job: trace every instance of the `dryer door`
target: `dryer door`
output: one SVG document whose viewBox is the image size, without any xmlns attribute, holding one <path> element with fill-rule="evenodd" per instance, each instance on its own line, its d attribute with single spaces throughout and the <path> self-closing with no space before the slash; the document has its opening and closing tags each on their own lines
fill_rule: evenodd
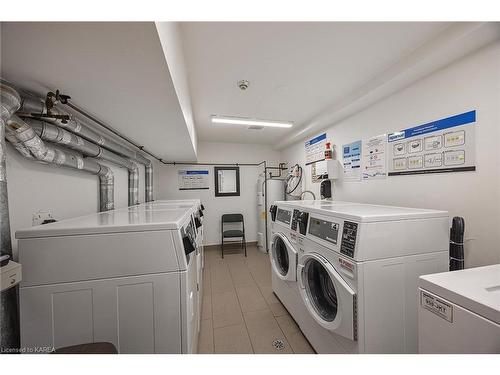
<svg viewBox="0 0 500 375">
<path fill-rule="evenodd" d="M 273 272 L 281 279 L 287 281 L 297 281 L 297 276 L 296 268 L 297 262 L 297 253 L 288 239 L 282 233 L 274 233 L 272 237 L 272 243 L 270 255 Z"/>
<path fill-rule="evenodd" d="M 353 340 L 357 340 L 355 315 L 356 307 L 356 294 L 335 269 L 324 257 L 318 254 L 311 253 L 307 253 L 299 259 L 299 263 L 297 269 L 297 275 L 300 293 L 305 305 L 312 316 L 321 326 L 328 330 Z"/>
</svg>

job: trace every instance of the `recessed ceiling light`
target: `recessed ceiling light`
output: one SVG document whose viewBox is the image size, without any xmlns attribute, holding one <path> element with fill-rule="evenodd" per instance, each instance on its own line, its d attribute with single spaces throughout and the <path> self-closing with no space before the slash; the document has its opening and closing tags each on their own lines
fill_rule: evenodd
<svg viewBox="0 0 500 375">
<path fill-rule="evenodd" d="M 211 117 L 212 123 L 219 124 L 227 124 L 249 126 L 277 127 L 282 128 L 289 128 L 293 126 L 293 122 L 281 121 L 262 120 L 256 119 L 244 118 L 240 117 L 224 116 L 215 116 L 215 115 Z"/>
</svg>

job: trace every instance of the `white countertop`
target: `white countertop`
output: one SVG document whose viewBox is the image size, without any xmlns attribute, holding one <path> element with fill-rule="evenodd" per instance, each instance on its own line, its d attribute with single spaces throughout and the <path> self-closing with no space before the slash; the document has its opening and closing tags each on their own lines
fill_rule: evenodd
<svg viewBox="0 0 500 375">
<path fill-rule="evenodd" d="M 499 324 L 500 324 L 500 264 L 487 266 L 421 276 L 419 280 L 419 287 L 420 287 L 445 299 Z"/>
</svg>

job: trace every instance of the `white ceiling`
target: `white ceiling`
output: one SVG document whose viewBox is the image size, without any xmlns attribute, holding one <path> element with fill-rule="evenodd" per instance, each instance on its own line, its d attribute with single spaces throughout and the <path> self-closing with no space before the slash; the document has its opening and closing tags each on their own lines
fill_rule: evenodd
<svg viewBox="0 0 500 375">
<path fill-rule="evenodd" d="M 122 22 L 86 23 L 4 23 L 1 30 L 1 77 L 22 87 L 43 95 L 50 90 L 60 89 L 63 93 L 71 95 L 74 103 L 166 160 L 176 161 L 195 160 L 196 154 L 192 139 L 181 108 L 155 24 L 151 22 L 126 23 Z"/>
<path fill-rule="evenodd" d="M 196 159 L 196 138 L 205 141 L 271 144 L 281 148 L 330 125 L 353 112 L 371 104 L 494 39 L 500 37 L 499 25 L 482 23 L 346 23 L 336 22 L 318 23 L 223 23 L 157 23 L 149 22 L 57 23 L 5 23 L 1 24 L 1 77 L 43 95 L 49 90 L 59 89 L 72 96 L 73 102 L 163 158 L 172 161 L 191 161 Z M 210 124 L 210 115 L 240 116 L 263 119 L 292 121 L 296 124 L 291 128 L 252 130 L 239 126 Z M 237 80 L 250 80 L 249 90 L 241 91 L 237 86 Z"/>
<path fill-rule="evenodd" d="M 293 23 L 189 23 L 181 25 L 183 37 L 193 112 L 199 140 L 224 142 L 275 143 L 304 123 L 326 107 L 335 103 L 444 30 L 449 25 L 445 23 Z M 276 129 L 250 130 L 245 127 L 211 124 L 210 119 L 211 114 L 250 117 L 265 119 L 295 121 L 293 129 Z M 242 79 L 250 80 L 249 90 L 241 91 L 237 86 L 237 81 Z"/>
</svg>

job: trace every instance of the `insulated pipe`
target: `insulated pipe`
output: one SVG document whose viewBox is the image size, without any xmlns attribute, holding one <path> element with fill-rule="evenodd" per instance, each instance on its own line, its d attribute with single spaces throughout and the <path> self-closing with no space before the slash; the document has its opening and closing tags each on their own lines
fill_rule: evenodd
<svg viewBox="0 0 500 375">
<path fill-rule="evenodd" d="M 139 192 L 139 171 L 137 165 L 136 166 L 134 162 L 135 168 L 133 169 L 129 169 L 128 180 L 128 202 L 129 206 L 131 206 L 139 204 L 139 198 L 138 200 Z"/>
<path fill-rule="evenodd" d="M 5 136 L 5 124 L 18 109 L 20 105 L 21 99 L 18 93 L 10 87 L 0 83 L 0 255 L 5 255 L 12 257 L 11 235 L 10 230 L 6 168 L 5 157 L 6 153 Z M 18 313 L 17 294 L 17 287 L 12 287 L 0 293 L 0 352 L 5 353 L 12 352 L 19 348 L 20 342 Z"/>
<path fill-rule="evenodd" d="M 129 206 L 139 204 L 139 191 L 138 187 L 139 179 L 139 171 L 135 162 L 126 159 L 98 145 L 87 141 L 81 137 L 57 126 L 33 119 L 26 120 L 41 139 L 51 142 L 63 145 L 67 147 L 80 152 L 85 155 L 106 160 L 128 169 L 129 179 L 128 190 L 129 188 L 128 202 Z"/>
<path fill-rule="evenodd" d="M 46 145 L 31 126 L 19 118 L 18 116 L 14 115 L 7 122 L 7 126 L 15 135 L 16 139 L 22 143 L 36 160 L 47 163 L 85 171 L 99 176 L 100 180 L 100 211 L 107 211 L 114 209 L 114 180 L 112 172 L 109 168 L 98 163 L 95 159 L 89 158 L 83 158 L 82 154 L 73 153 Z"/>
<path fill-rule="evenodd" d="M 145 168 L 145 201 L 148 202 L 153 201 L 153 171 L 152 162 L 148 159 L 143 156 L 139 153 L 136 154 L 136 159 L 139 163 L 144 164 Z"/>
<path fill-rule="evenodd" d="M 136 153 L 112 140 L 97 133 L 81 120 L 68 113 L 52 107 L 51 113 L 55 115 L 68 115 L 70 119 L 64 122 L 60 119 L 45 117 L 43 121 L 50 123 L 73 133 L 95 144 L 103 147 L 109 150 L 125 156 L 129 158 L 134 158 Z M 47 112 L 44 102 L 36 98 L 30 97 L 23 97 L 23 102 L 18 114 L 24 117 L 25 116 L 29 117 L 38 114 L 46 114 Z"/>
<path fill-rule="evenodd" d="M 59 119 L 44 118 L 44 121 L 69 131 L 97 145 L 131 159 L 131 163 L 134 163 L 134 167 L 138 168 L 134 161 L 139 162 L 145 166 L 145 202 L 153 201 L 153 175 L 152 162 L 139 153 L 134 152 L 110 139 L 102 136 L 94 131 L 86 124 L 69 113 L 53 108 L 50 112 L 57 115 L 67 115 L 71 118 L 65 123 Z M 33 97 L 25 97 L 20 110 L 23 114 L 29 116 L 33 114 L 43 114 L 47 112 L 44 102 Z M 124 165 L 129 171 L 129 205 L 134 205 L 139 203 L 138 194 L 138 187 L 135 191 L 136 196 L 133 196 L 134 186 L 130 184 L 132 182 L 138 184 L 138 170 L 134 172 L 134 169 Z M 97 157 L 116 163 L 122 165 L 108 158 L 112 157 L 103 152 Z"/>
</svg>

